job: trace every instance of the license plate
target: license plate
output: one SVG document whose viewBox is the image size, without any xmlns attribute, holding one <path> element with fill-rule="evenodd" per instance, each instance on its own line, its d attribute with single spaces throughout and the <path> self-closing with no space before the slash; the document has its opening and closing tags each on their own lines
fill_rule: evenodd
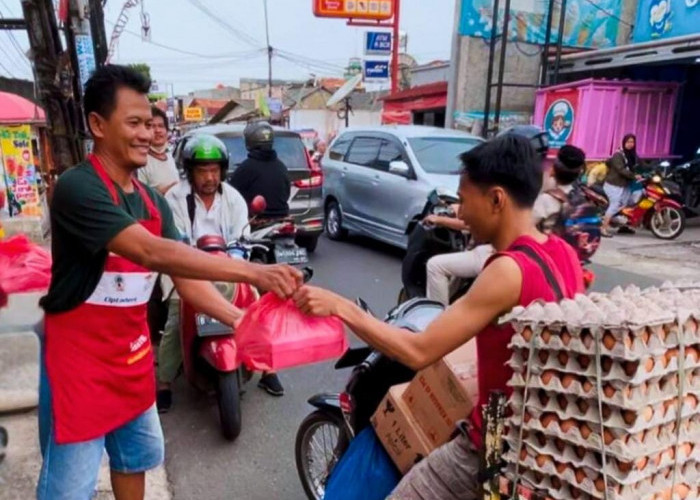
<svg viewBox="0 0 700 500">
<path fill-rule="evenodd" d="M 195 319 L 197 331 L 197 336 L 203 337 L 229 335 L 233 333 L 233 329 L 228 325 L 226 325 L 204 314 L 196 314 Z"/>
<path fill-rule="evenodd" d="M 279 247 L 275 248 L 275 258 L 277 263 L 289 264 L 293 265 L 298 264 L 304 264 L 308 262 L 307 249 L 295 246 L 291 247 Z"/>
</svg>

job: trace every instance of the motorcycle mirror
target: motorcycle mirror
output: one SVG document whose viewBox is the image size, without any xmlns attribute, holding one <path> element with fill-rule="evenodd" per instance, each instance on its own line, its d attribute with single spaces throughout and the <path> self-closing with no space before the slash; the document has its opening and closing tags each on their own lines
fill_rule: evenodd
<svg viewBox="0 0 700 500">
<path fill-rule="evenodd" d="M 373 312 L 369 306 L 362 298 L 358 297 L 356 300 L 356 304 L 364 311 L 374 317 L 376 317 L 376 316 Z"/>
<path fill-rule="evenodd" d="M 252 213 L 256 215 L 260 214 L 265 211 L 266 207 L 267 207 L 266 200 L 262 195 L 258 195 L 253 198 L 250 204 L 250 209 Z"/>
</svg>

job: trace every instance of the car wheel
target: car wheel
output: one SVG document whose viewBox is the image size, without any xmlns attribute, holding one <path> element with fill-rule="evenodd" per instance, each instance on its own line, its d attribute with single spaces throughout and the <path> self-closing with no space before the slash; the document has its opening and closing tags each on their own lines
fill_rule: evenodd
<svg viewBox="0 0 700 500">
<path fill-rule="evenodd" d="M 342 216 L 337 202 L 333 201 L 327 205 L 324 228 L 329 238 L 332 240 L 338 241 L 344 239 L 347 235 L 347 230 L 343 229 L 342 224 Z"/>
</svg>

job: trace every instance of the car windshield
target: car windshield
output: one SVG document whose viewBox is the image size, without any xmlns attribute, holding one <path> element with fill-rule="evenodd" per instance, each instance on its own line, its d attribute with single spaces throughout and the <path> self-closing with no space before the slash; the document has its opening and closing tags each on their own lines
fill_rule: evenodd
<svg viewBox="0 0 700 500">
<path fill-rule="evenodd" d="M 463 153 L 470 150 L 480 142 L 474 138 L 442 137 L 421 137 L 407 139 L 410 145 L 421 166 L 425 172 L 433 174 L 458 174 L 462 166 L 458 157 Z"/>
<path fill-rule="evenodd" d="M 274 148 L 277 152 L 279 158 L 289 170 L 293 170 L 308 169 L 308 164 L 305 153 L 303 143 L 299 137 L 286 135 L 288 136 L 275 136 L 274 141 Z M 221 137 L 229 152 L 230 157 L 229 170 L 232 171 L 242 162 L 247 158 L 247 152 L 242 135 L 237 137 Z"/>
</svg>

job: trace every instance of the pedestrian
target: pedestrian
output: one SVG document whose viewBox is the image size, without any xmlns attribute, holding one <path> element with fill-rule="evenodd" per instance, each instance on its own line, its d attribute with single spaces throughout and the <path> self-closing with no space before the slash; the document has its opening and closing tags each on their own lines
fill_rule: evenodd
<svg viewBox="0 0 700 500">
<path fill-rule="evenodd" d="M 635 171 L 641 162 L 636 150 L 636 135 L 628 134 L 623 137 L 622 146 L 607 162 L 608 169 L 603 188 L 609 200 L 609 205 L 604 217 L 601 234 L 606 237 L 611 237 L 610 225 L 613 217 L 623 208 L 634 202 L 635 198 L 635 192 L 634 188 L 636 179 Z M 627 228 L 625 232 L 633 232 L 632 228 Z"/>
<path fill-rule="evenodd" d="M 167 115 L 159 108 L 153 105 L 152 109 L 153 119 L 152 125 L 153 137 L 148 154 L 147 164 L 137 171 L 138 180 L 147 185 L 157 189 L 159 193 L 164 195 L 169 189 L 178 183 L 180 179 L 177 167 L 168 147 L 169 124 Z"/>
<path fill-rule="evenodd" d="M 57 181 L 51 207 L 53 269 L 50 289 L 40 303 L 45 312 L 44 328 L 39 331 L 42 342 L 39 414 L 39 433 L 43 462 L 37 488 L 38 500 L 86 500 L 93 496 L 103 451 L 108 453 L 113 491 L 117 500 L 140 500 L 144 498 L 145 471 L 163 463 L 163 437 L 155 406 L 155 382 L 152 351 L 146 317 L 146 305 L 159 272 L 170 275 L 180 296 L 202 312 L 226 324 L 235 325 L 242 313 L 220 295 L 211 281 L 246 282 L 284 297 L 292 294 L 302 281 L 301 273 L 287 266 L 258 266 L 248 262 L 209 255 L 181 243 L 169 206 L 157 191 L 135 180 L 135 171 L 146 164 L 153 135 L 153 116 L 147 97 L 151 83 L 139 73 L 125 66 L 107 65 L 96 70 L 86 84 L 83 102 L 86 122 L 94 142 L 94 153 L 84 162 L 66 171 Z"/>
<path fill-rule="evenodd" d="M 316 165 L 320 166 L 320 162 L 324 155 L 327 149 L 327 143 L 318 137 L 314 142 L 314 151 L 313 155 L 312 160 Z"/>
<path fill-rule="evenodd" d="M 537 199 L 533 208 L 533 215 L 536 222 L 544 232 L 548 232 L 558 222 L 561 211 L 566 199 L 574 189 L 576 181 L 580 178 L 585 166 L 585 152 L 579 148 L 571 145 L 564 145 L 559 149 L 556 160 L 549 173 L 545 178 L 543 191 Z"/>
<path fill-rule="evenodd" d="M 507 364 L 511 352 L 508 345 L 514 332 L 510 324 L 499 324 L 498 319 L 516 306 L 526 306 L 537 300 L 549 302 L 573 297 L 583 291 L 582 270 L 574 250 L 557 236 L 541 234 L 535 227 L 532 208 L 542 186 L 543 176 L 541 161 L 529 141 L 521 136 L 505 135 L 479 145 L 461 156 L 463 167 L 459 191 L 461 201 L 459 215 L 478 241 L 492 244 L 497 252 L 488 262 L 468 293 L 450 306 L 422 332 L 416 334 L 375 319 L 349 300 L 321 288 L 302 286 L 293 298 L 303 312 L 317 316 L 336 315 L 364 341 L 383 353 L 416 371 L 425 368 L 475 337 L 477 342 L 479 401 L 469 419 L 471 425 L 450 442 L 436 450 L 412 468 L 392 494 L 397 500 L 420 500 L 429 498 L 470 500 L 480 498 L 482 485 L 479 477 L 482 422 L 481 411 L 492 391 L 512 392 L 507 384 L 512 373 Z"/>
</svg>

